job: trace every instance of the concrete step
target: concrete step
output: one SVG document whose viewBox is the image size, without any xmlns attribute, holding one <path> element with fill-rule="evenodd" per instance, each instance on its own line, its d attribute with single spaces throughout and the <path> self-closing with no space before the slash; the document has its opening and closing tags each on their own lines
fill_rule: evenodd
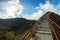
<svg viewBox="0 0 60 40">
<path fill-rule="evenodd" d="M 50 33 L 36 33 L 35 36 L 46 35 L 51 35 L 52 37 L 52 34 Z"/>
<path fill-rule="evenodd" d="M 49 22 L 43 22 L 40 24 L 49 24 Z"/>
<path fill-rule="evenodd" d="M 52 35 L 48 35 L 40 34 L 36 34 L 35 40 L 39 39 L 40 40 L 53 40 L 53 39 Z"/>
<path fill-rule="evenodd" d="M 35 35 L 38 34 L 39 34 L 39 36 L 43 34 L 44 35 L 53 35 L 51 33 L 43 32 L 36 32 Z"/>
<path fill-rule="evenodd" d="M 50 29 L 50 27 L 42 26 L 41 26 L 37 28 L 41 28 Z"/>
<path fill-rule="evenodd" d="M 50 28 L 49 25 L 50 24 L 46 24 L 42 25 L 41 24 L 37 27 L 43 27 Z"/>
<path fill-rule="evenodd" d="M 35 40 L 53 40 L 52 33 L 50 29 L 49 23 L 46 19 L 46 16 L 44 20 L 42 20 L 42 22 L 38 27 L 35 34 Z"/>
<path fill-rule="evenodd" d="M 40 24 L 39 26 L 48 25 L 49 26 L 48 22 L 47 25 L 45 22 L 44 24 Z"/>
<path fill-rule="evenodd" d="M 38 28 L 37 31 L 40 31 L 38 30 L 43 31 L 52 31 L 50 29 L 42 28 Z"/>
<path fill-rule="evenodd" d="M 36 31 L 36 33 L 38 33 L 49 34 L 52 32 L 50 31 Z"/>
</svg>

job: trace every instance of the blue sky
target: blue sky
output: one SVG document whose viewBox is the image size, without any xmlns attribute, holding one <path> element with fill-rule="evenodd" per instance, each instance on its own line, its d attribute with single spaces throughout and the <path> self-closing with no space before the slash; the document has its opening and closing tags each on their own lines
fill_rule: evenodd
<svg viewBox="0 0 60 40">
<path fill-rule="evenodd" d="M 28 13 L 30 14 L 33 13 L 34 11 L 38 11 L 35 9 L 35 7 L 39 6 L 40 3 L 45 4 L 46 3 L 46 0 L 20 0 L 22 5 L 26 8 L 24 13 Z M 55 6 L 60 3 L 60 1 L 59 0 L 56 1 L 56 0 L 49 0 L 51 4 L 54 4 L 54 6 Z M 28 11 L 26 12 L 26 11 Z M 30 12 L 32 12 L 30 13 Z"/>
<path fill-rule="evenodd" d="M 31 14 L 35 11 L 37 11 L 35 8 L 37 5 L 38 7 L 40 3 L 43 3 L 44 5 L 45 1 L 46 0 L 21 0 L 21 4 L 27 9 L 24 10 L 28 12 L 27 13 Z"/>
<path fill-rule="evenodd" d="M 13 18 L 20 17 L 32 20 L 37 20 L 44 14 L 48 11 L 51 11 L 56 13 L 60 15 L 60 0 L 0 0 L 0 18 L 4 19 L 9 18 Z M 7 16 L 6 17 L 6 15 L 7 15 Z"/>
</svg>

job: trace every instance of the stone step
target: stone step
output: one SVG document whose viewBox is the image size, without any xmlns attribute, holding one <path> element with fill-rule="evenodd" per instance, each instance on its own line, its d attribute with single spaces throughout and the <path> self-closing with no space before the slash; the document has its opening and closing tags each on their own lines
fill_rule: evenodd
<svg viewBox="0 0 60 40">
<path fill-rule="evenodd" d="M 49 24 L 40 24 L 40 26 L 47 26 L 48 28 Z"/>
<path fill-rule="evenodd" d="M 45 24 L 43 25 L 41 24 L 37 27 L 49 27 L 49 24 Z"/>
<path fill-rule="evenodd" d="M 52 33 L 50 29 L 49 23 L 46 19 L 46 17 L 43 21 L 42 19 L 42 22 L 38 27 L 35 34 L 35 40 L 53 40 Z"/>
<path fill-rule="evenodd" d="M 41 24 L 43 25 L 44 24 L 49 24 L 49 22 L 42 22 Z"/>
<path fill-rule="evenodd" d="M 34 35 L 38 34 L 41 35 L 53 35 L 50 33 L 43 33 L 38 32 Z"/>
<path fill-rule="evenodd" d="M 45 27 L 40 26 L 40 27 L 37 28 L 41 28 L 50 29 L 50 27 L 47 27 L 43 26 Z"/>
<path fill-rule="evenodd" d="M 44 33 L 48 34 L 52 32 L 50 31 L 36 31 L 36 33 Z"/>
<path fill-rule="evenodd" d="M 53 35 L 50 33 L 36 33 L 35 36 L 46 35 Z"/>
<path fill-rule="evenodd" d="M 41 35 L 37 34 L 36 33 L 36 38 L 34 39 L 38 40 L 36 39 L 43 40 L 53 40 L 53 39 L 52 35 L 47 35 L 39 34 Z"/>
<path fill-rule="evenodd" d="M 40 28 L 38 28 L 37 31 L 40 31 L 38 30 L 43 31 L 50 31 L 50 29 Z"/>
</svg>

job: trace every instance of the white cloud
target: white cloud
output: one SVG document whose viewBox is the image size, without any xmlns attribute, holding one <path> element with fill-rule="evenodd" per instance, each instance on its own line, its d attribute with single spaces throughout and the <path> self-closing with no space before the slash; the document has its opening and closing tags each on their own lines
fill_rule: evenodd
<svg viewBox="0 0 60 40">
<path fill-rule="evenodd" d="M 10 0 L 13 1 L 16 3 L 19 3 L 19 0 Z"/>
<path fill-rule="evenodd" d="M 50 1 L 46 1 L 46 3 L 44 4 L 40 3 L 39 6 L 38 6 L 34 9 L 38 9 L 38 11 L 33 13 L 29 18 L 33 20 L 38 20 L 43 14 L 44 13 L 48 11 L 56 12 L 56 11 L 53 4 L 50 3 Z M 29 17 L 26 15 L 24 15 L 28 17 L 25 18 L 27 18 Z"/>
<path fill-rule="evenodd" d="M 39 11 L 32 14 L 33 15 L 26 14 L 22 15 L 22 17 L 30 20 L 38 20 L 43 14 L 42 13 L 44 12 L 41 11 Z"/>
<path fill-rule="evenodd" d="M 37 20 L 45 13 L 48 11 L 55 12 L 56 14 L 56 10 L 53 4 L 50 3 L 50 1 L 46 1 L 46 3 L 44 4 L 40 3 L 38 7 L 34 8 L 39 10 L 35 13 L 33 13 L 32 19 Z"/>
<path fill-rule="evenodd" d="M 38 20 L 43 14 L 42 15 L 43 11 L 39 10 L 39 11 L 32 14 L 31 17 L 33 20 Z"/>
<path fill-rule="evenodd" d="M 26 16 L 29 14 L 26 14 L 24 18 L 30 19 L 33 20 L 37 20 L 45 13 L 49 11 L 53 12 L 59 14 L 60 14 L 60 13 L 58 13 L 58 10 L 60 10 L 60 4 L 55 6 L 54 4 L 51 4 L 49 0 L 46 0 L 46 3 L 44 4 L 40 3 L 39 6 L 38 6 L 34 9 L 38 9 L 38 11 L 33 13 L 32 15 Z"/>
<path fill-rule="evenodd" d="M 2 12 L 0 12 L 0 18 L 6 19 L 5 18 L 14 18 L 20 15 L 22 12 L 23 11 L 23 6 L 21 4 L 19 4 L 19 0 L 9 0 L 8 2 L 2 3 L 0 4 L 1 7 L 0 8 L 2 8 L 3 10 L 5 10 L 5 14 L 4 13 L 2 14 Z M 2 4 L 2 5 L 1 5 Z"/>
<path fill-rule="evenodd" d="M 45 10 L 46 12 L 49 11 L 55 12 L 56 11 L 54 5 L 49 2 L 51 1 L 46 1 L 46 3 L 45 4 L 41 4 L 39 5 L 41 9 Z"/>
<path fill-rule="evenodd" d="M 57 14 L 60 14 L 60 3 L 56 5 L 49 2 L 51 1 L 47 0 L 46 1 L 46 3 L 44 4 L 40 3 L 38 7 L 37 6 L 39 12 L 41 9 L 41 12 L 42 10 L 44 14 L 45 13 L 49 11 L 53 12 Z M 40 9 L 40 10 L 39 10 L 39 9 Z"/>
</svg>

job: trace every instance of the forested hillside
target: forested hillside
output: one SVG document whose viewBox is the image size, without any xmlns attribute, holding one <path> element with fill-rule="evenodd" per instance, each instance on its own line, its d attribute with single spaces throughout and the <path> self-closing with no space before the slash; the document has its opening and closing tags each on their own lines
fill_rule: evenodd
<svg viewBox="0 0 60 40">
<path fill-rule="evenodd" d="M 23 18 L 16 18 L 12 19 L 0 19 L 0 40 L 19 40 L 19 37 L 23 35 L 22 34 L 33 26 L 36 21 L 32 20 L 27 20 Z"/>
</svg>

